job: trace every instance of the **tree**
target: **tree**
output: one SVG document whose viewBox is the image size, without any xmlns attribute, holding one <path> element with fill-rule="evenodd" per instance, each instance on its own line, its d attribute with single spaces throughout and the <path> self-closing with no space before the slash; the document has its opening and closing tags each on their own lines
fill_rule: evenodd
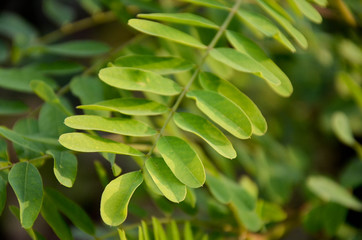
<svg viewBox="0 0 362 240">
<path fill-rule="evenodd" d="M 340 183 L 319 173 L 309 175 L 302 150 L 293 144 L 286 146 L 280 143 L 274 127 L 269 127 L 273 133 L 265 135 L 268 122 L 259 108 L 260 103 L 268 112 L 266 102 L 277 102 L 293 93 L 290 77 L 268 55 L 277 59 L 298 52 L 301 65 L 310 38 L 314 51 L 318 34 L 302 16 L 315 23 L 321 23 L 326 1 L 291 0 L 278 2 L 269 0 L 241 1 L 202 0 L 170 1 L 79 1 L 80 6 L 90 13 L 91 17 L 74 22 L 75 11 L 70 4 L 62 1 L 48 0 L 42 4 L 47 16 L 62 28 L 40 38 L 32 26 L 13 13 L 2 13 L 0 19 L 0 33 L 12 40 L 11 50 L 1 41 L 0 46 L 4 49 L 3 60 L 10 67 L 0 69 L 0 87 L 11 91 L 34 94 L 44 102 L 38 107 L 29 109 L 24 102 L 17 100 L 1 100 L 0 114 L 5 115 L 23 114 L 12 127 L 0 127 L 1 142 L 0 185 L 0 210 L 5 209 L 8 182 L 19 203 L 19 208 L 12 205 L 8 206 L 32 239 L 43 239 L 33 222 L 41 216 L 59 239 L 73 239 L 77 232 L 72 226 L 81 230 L 80 238 L 161 239 L 277 239 L 289 234 L 295 221 L 309 232 L 319 232 L 322 238 L 337 237 L 343 239 L 362 236 L 357 227 L 346 221 L 348 211 L 361 212 L 362 203 L 349 189 L 360 186 L 362 181 L 357 171 L 350 170 Z M 91 218 L 85 209 L 87 204 L 77 204 L 74 196 L 65 194 L 64 187 L 72 188 L 76 180 L 79 159 L 85 159 L 84 166 L 89 172 L 92 164 L 103 187 L 102 194 L 95 196 L 99 218 Z M 97 40 L 62 39 L 86 28 L 118 19 L 125 34 L 119 46 L 111 47 Z M 360 152 L 358 141 L 354 139 L 345 115 L 338 113 L 333 116 L 333 127 L 340 140 Z M 341 12 L 349 25 L 358 24 L 346 4 L 341 1 L 331 2 L 331 8 Z M 352 71 L 340 75 L 358 103 L 361 97 L 360 88 L 351 75 Z M 356 72 L 360 74 L 361 55 L 354 43 L 349 43 L 355 51 Z M 46 173 L 51 161 L 57 184 L 52 184 Z M 78 176 L 79 188 L 86 188 L 92 178 Z M 288 206 L 297 195 L 303 195 L 303 203 L 297 203 L 298 209 Z M 13 145 L 15 154 L 9 154 L 7 145 Z M 307 191 L 292 191 L 305 184 Z M 100 219 L 108 226 L 103 234 Z M 361 170 L 360 161 L 352 165 Z M 112 38 L 113 30 L 107 38 Z"/>
</svg>

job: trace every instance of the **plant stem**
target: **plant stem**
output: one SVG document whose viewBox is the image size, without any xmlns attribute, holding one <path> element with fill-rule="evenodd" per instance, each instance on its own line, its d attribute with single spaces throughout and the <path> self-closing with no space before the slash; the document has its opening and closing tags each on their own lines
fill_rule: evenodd
<svg viewBox="0 0 362 240">
<path fill-rule="evenodd" d="M 184 97 L 189 90 L 195 80 L 200 72 L 207 57 L 208 57 L 209 53 L 214 47 L 220 38 L 227 28 L 230 22 L 234 16 L 237 10 L 238 10 L 242 0 L 237 0 L 235 4 L 231 9 L 229 13 L 229 14 L 208 46 L 205 53 L 202 57 L 200 62 L 197 66 L 194 72 L 189 81 L 181 93 L 178 97 L 175 103 L 171 109 L 161 129 L 156 137 L 155 142 L 146 156 L 146 160 L 151 157 L 156 146 L 158 141 L 163 134 L 168 124 L 171 120 L 175 112 L 176 112 Z"/>
</svg>

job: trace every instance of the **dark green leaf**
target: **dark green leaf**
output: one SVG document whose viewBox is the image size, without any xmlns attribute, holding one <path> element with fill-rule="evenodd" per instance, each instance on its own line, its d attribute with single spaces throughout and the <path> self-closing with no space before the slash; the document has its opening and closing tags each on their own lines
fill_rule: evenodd
<svg viewBox="0 0 362 240">
<path fill-rule="evenodd" d="M 15 100 L 8 100 L 0 99 L 0 115 L 15 115 L 24 113 L 28 111 L 28 106 L 21 101 Z"/>
<path fill-rule="evenodd" d="M 88 57 L 103 54 L 109 51 L 109 46 L 104 43 L 91 40 L 79 40 L 75 41 L 71 41 L 47 46 L 44 47 L 47 52 L 55 54 L 64 56 L 79 57 Z"/>
<path fill-rule="evenodd" d="M 227 184 L 226 183 L 222 178 L 214 176 L 210 174 L 207 174 L 207 176 L 206 183 L 210 191 L 215 198 L 220 202 L 224 204 L 226 204 L 230 202 L 231 200 L 231 193 L 229 188 L 224 186 Z"/>
<path fill-rule="evenodd" d="M 14 165 L 10 171 L 8 176 L 9 182 L 15 193 L 19 202 L 20 208 L 20 219 L 22 227 L 26 229 L 31 228 L 39 213 L 42 205 L 43 193 L 43 185 L 41 176 L 36 167 L 31 164 L 27 162 L 22 162 Z"/>
<path fill-rule="evenodd" d="M 77 73 L 83 70 L 84 69 L 83 65 L 80 64 L 76 62 L 68 61 L 57 61 L 53 62 L 35 62 L 34 64 L 28 65 L 26 67 L 27 69 L 31 69 L 35 71 L 39 72 L 43 74 L 46 74 L 58 76 L 69 75 Z"/>
<path fill-rule="evenodd" d="M 143 180 L 141 172 L 137 171 L 138 172 L 131 172 L 120 176 L 109 183 L 104 190 L 101 200 L 101 216 L 104 222 L 109 225 L 113 226 L 117 226 L 124 222 L 127 216 L 129 202 L 134 192 L 142 182 Z"/>
<path fill-rule="evenodd" d="M 0 129 L 0 135 L 1 135 L 11 141 L 27 149 L 37 152 L 42 153 L 43 151 L 43 149 L 36 143 L 32 141 L 33 140 L 23 135 L 11 130 L 1 126 Z"/>
<path fill-rule="evenodd" d="M 0 175 L 0 217 L 2 213 L 5 206 L 6 201 L 7 197 L 7 188 L 6 190 L 7 185 L 7 181 Z"/>
<path fill-rule="evenodd" d="M 87 233 L 93 236 L 95 232 L 95 228 L 91 219 L 83 209 L 77 204 L 54 189 L 48 188 L 45 191 L 46 196 L 53 202 L 53 206 L 56 206 L 59 210 L 61 212 L 78 228 Z"/>
<path fill-rule="evenodd" d="M 43 8 L 44 12 L 48 18 L 49 18 L 54 22 L 61 26 L 61 25 L 72 22 L 73 21 L 75 17 L 75 13 L 74 8 L 64 4 L 63 3 L 62 1 L 54 0 L 44 0 L 43 3 Z"/>
</svg>

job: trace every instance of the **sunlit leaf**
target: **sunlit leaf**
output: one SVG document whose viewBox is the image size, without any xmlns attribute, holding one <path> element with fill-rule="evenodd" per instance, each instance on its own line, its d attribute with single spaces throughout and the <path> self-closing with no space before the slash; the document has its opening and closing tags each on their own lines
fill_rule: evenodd
<svg viewBox="0 0 362 240">
<path fill-rule="evenodd" d="M 339 184 L 328 178 L 321 176 L 312 176 L 307 179 L 307 185 L 310 190 L 325 201 L 338 203 L 345 207 L 353 209 L 357 211 L 362 211 L 362 203 L 349 192 Z"/>
<path fill-rule="evenodd" d="M 73 186 L 76 176 L 77 172 L 77 166 L 78 164 L 76 156 L 70 152 L 64 151 L 48 150 L 47 153 L 51 155 L 53 157 L 54 161 L 54 165 L 53 170 L 56 177 L 59 182 L 60 183 L 65 186 L 69 188 Z"/>
<path fill-rule="evenodd" d="M 65 119 L 65 124 L 72 128 L 84 130 L 92 130 L 103 131 L 118 134 L 130 136 L 151 136 L 157 133 L 154 129 L 142 122 L 133 119 L 123 118 L 109 118 L 91 115 L 79 115 L 75 116 L 72 116 Z"/>
<path fill-rule="evenodd" d="M 104 222 L 109 225 L 114 226 L 120 225 L 126 219 L 128 210 L 128 204 L 134 192 L 143 180 L 141 172 L 137 171 L 138 172 L 132 172 L 122 175 L 115 179 L 110 182 L 106 187 L 102 195 L 101 202 L 101 216 Z"/>
<path fill-rule="evenodd" d="M 156 102 L 150 100 L 138 98 L 121 98 L 117 99 L 108 100 L 88 105 L 81 105 L 76 108 L 85 109 L 111 111 L 119 112 L 123 114 L 130 115 L 158 115 L 166 112 L 168 109 L 166 106 Z"/>
<path fill-rule="evenodd" d="M 293 0 L 295 4 L 302 13 L 308 18 L 312 21 L 317 23 L 321 23 L 322 21 L 322 17 L 319 13 L 308 1 L 304 0 Z"/>
<path fill-rule="evenodd" d="M 146 161 L 145 165 L 154 182 L 158 188 L 163 194 L 168 199 L 173 202 L 180 202 L 184 200 L 186 196 L 186 186 L 179 181 L 171 171 L 162 158 L 151 158 Z"/>
<path fill-rule="evenodd" d="M 308 47 L 308 43 L 306 39 L 303 34 L 296 29 L 289 21 L 288 19 L 284 17 L 284 16 L 274 9 L 263 0 L 256 0 L 257 3 L 272 17 L 289 33 L 302 48 L 306 48 Z"/>
<path fill-rule="evenodd" d="M 162 77 L 161 75 L 148 71 L 131 68 L 114 67 L 105 68 L 99 71 L 99 78 L 108 85 L 122 89 L 138 91 L 143 91 L 155 93 L 157 94 L 170 96 L 175 95 L 181 92 L 182 88 L 180 86 L 170 79 Z"/>
<path fill-rule="evenodd" d="M 252 127 L 250 122 L 248 118 L 242 110 L 228 99 L 221 95 L 217 93 L 211 91 L 197 90 L 192 91 L 188 92 L 187 96 L 196 100 L 197 107 L 211 119 L 236 137 L 241 139 L 245 139 L 250 137 L 252 133 Z"/>
<path fill-rule="evenodd" d="M 219 28 L 216 24 L 205 18 L 191 13 L 152 13 L 148 14 L 138 14 L 137 17 L 142 18 L 167 22 L 182 24 L 189 26 L 195 26 L 209 28 L 217 29 Z"/>
<path fill-rule="evenodd" d="M 198 40 L 190 35 L 189 35 L 174 28 L 170 27 L 166 25 L 151 21 L 138 19 L 131 19 L 128 23 L 130 26 L 140 31 L 150 35 L 155 36 L 169 40 L 192 47 L 204 49 L 207 47 Z"/>
<path fill-rule="evenodd" d="M 55 190 L 50 188 L 47 188 L 45 192 L 47 196 L 52 202 L 53 207 L 55 206 L 61 212 L 78 228 L 87 233 L 93 236 L 95 232 L 95 228 L 93 223 L 91 219 L 87 214 L 79 205 Z"/>
<path fill-rule="evenodd" d="M 14 165 L 10 171 L 8 177 L 9 183 L 13 189 L 19 202 L 20 208 L 20 219 L 22 227 L 26 229 L 31 228 L 39 213 L 42 205 L 43 195 L 43 185 L 41 176 L 39 172 L 35 166 L 30 163 L 26 162 L 22 162 Z"/>
<path fill-rule="evenodd" d="M 230 100 L 238 106 L 248 117 L 252 125 L 252 129 L 254 134 L 259 135 L 263 135 L 267 129 L 267 125 L 266 121 L 264 117 L 258 108 L 253 101 L 232 84 L 230 82 L 223 80 L 219 78 L 215 75 L 208 73 L 202 73 L 198 76 L 203 89 L 217 92 Z"/>
<path fill-rule="evenodd" d="M 114 63 L 115 66 L 124 67 L 129 67 L 138 68 L 151 71 L 160 74 L 170 74 L 180 72 L 187 71 L 193 68 L 195 65 L 183 59 L 175 57 L 154 56 L 152 55 L 130 55 L 128 56 L 123 56 L 116 59 Z"/>
<path fill-rule="evenodd" d="M 129 146 L 122 143 L 107 139 L 96 136 L 83 133 L 67 133 L 60 136 L 59 141 L 63 146 L 69 149 L 80 152 L 106 152 L 124 155 L 137 156 L 143 156 L 143 154 L 137 150 Z"/>
<path fill-rule="evenodd" d="M 228 65 L 234 69 L 239 71 L 244 72 L 252 73 L 264 79 L 269 83 L 275 85 L 280 85 L 281 83 L 280 79 L 278 78 L 271 72 L 260 63 L 260 62 L 246 54 L 240 52 L 230 48 L 217 48 L 211 50 L 210 55 L 216 60 Z"/>
<path fill-rule="evenodd" d="M 254 12 L 247 11 L 242 9 L 239 9 L 237 13 L 237 17 L 238 16 L 252 27 L 257 31 L 259 31 L 265 36 L 273 38 L 282 44 L 292 52 L 295 52 L 296 50 L 292 43 L 289 40 L 284 34 L 284 33 L 280 31 L 278 27 L 266 17 L 264 15 Z"/>
<path fill-rule="evenodd" d="M 194 133 L 202 138 L 212 147 L 220 154 L 227 158 L 231 159 L 236 157 L 236 153 L 232 145 L 225 135 L 216 127 L 209 121 L 202 117 L 189 113 L 175 113 L 174 118 L 173 118 L 177 126 L 186 131 Z"/>
<path fill-rule="evenodd" d="M 104 43 L 96 41 L 90 40 L 74 40 L 76 41 L 72 41 L 50 45 L 44 47 L 47 52 L 55 54 L 64 56 L 79 57 L 88 57 L 103 54 L 109 51 L 109 46 Z"/>
<path fill-rule="evenodd" d="M 228 10 L 229 8 L 226 3 L 227 2 L 216 0 L 183 0 L 184 2 L 188 2 L 197 5 L 199 5 L 213 8 L 224 9 Z"/>
<path fill-rule="evenodd" d="M 161 223 L 157 218 L 153 217 L 152 218 L 152 223 L 153 227 L 154 235 L 155 240 L 167 240 L 167 237 L 163 227 Z"/>
<path fill-rule="evenodd" d="M 178 180 L 179 180 L 186 185 L 194 188 L 201 187 L 204 183 L 206 178 L 205 173 L 204 167 L 200 159 L 194 150 L 190 147 L 188 143 L 181 139 L 176 137 L 170 136 L 161 137 L 157 143 L 157 147 L 159 151 L 166 163 Z"/>
</svg>

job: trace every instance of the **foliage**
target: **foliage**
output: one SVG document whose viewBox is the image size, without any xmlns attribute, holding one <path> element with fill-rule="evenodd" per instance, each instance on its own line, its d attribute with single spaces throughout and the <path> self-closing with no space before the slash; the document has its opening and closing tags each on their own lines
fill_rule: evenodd
<svg viewBox="0 0 362 240">
<path fill-rule="evenodd" d="M 294 0 L 282 1 L 262 0 L 248 1 L 234 0 L 132 1 L 94 0 L 77 2 L 91 17 L 75 21 L 76 9 L 67 1 L 43 0 L 43 9 L 48 18 L 60 26 L 59 30 L 41 37 L 36 29 L 18 15 L 8 12 L 0 13 L 0 33 L 8 42 L 0 40 L 0 61 L 5 65 L 0 70 L 0 86 L 4 92 L 27 95 L 43 104 L 34 108 L 19 99 L 0 99 L 0 114 L 4 116 L 18 115 L 15 125 L 0 126 L 0 213 L 9 208 L 32 239 L 44 239 L 35 219 L 41 216 L 59 239 L 189 239 L 277 239 L 286 237 L 302 224 L 307 233 L 320 238 L 358 239 L 362 234 L 355 222 L 348 221 L 348 216 L 362 211 L 362 202 L 353 191 L 362 185 L 359 159 L 350 161 L 339 182 L 326 176 L 309 166 L 305 154 L 313 144 L 303 140 L 310 137 L 304 132 L 309 126 L 297 117 L 304 115 L 293 100 L 282 100 L 292 95 L 294 79 L 296 95 L 310 96 L 312 83 L 302 84 L 308 76 L 304 69 L 314 69 L 310 56 L 329 67 L 333 59 L 327 45 L 335 44 L 330 39 L 324 48 L 319 46 L 321 33 L 318 27 L 309 23 L 303 16 L 314 23 L 321 23 L 324 11 L 340 11 L 347 25 L 358 25 L 358 12 L 355 18 L 344 1 L 330 1 L 329 9 L 325 0 Z M 362 100 L 362 92 L 359 84 L 362 61 L 361 48 L 346 38 L 336 58 L 344 64 L 337 71 L 337 90 L 353 98 L 350 113 L 358 119 Z M 98 218 L 90 217 L 85 203 L 79 205 L 72 194 L 65 194 L 64 187 L 71 188 L 80 182 L 82 188 L 93 183 L 91 177 L 77 176 L 85 169 L 89 170 L 94 158 L 94 168 L 103 187 L 101 196 L 97 196 L 97 214 L 107 226 L 103 225 Z M 340 105 L 323 115 L 329 127 L 343 143 L 355 149 L 360 160 L 362 155 L 362 148 L 353 134 L 361 125 L 353 126 Z M 108 22 L 117 22 L 125 34 L 116 47 L 93 39 L 62 39 L 75 33 Z M 306 127 L 291 134 L 299 139 L 290 142 L 281 140 L 290 131 L 275 119 L 279 110 L 289 113 L 295 119 L 293 124 Z M 8 182 L 19 203 L 19 208 L 7 203 Z M 300 62 L 292 68 L 285 60 L 278 64 L 269 55 L 277 59 L 290 58 Z M 54 184 L 49 177 L 48 166 L 51 158 L 53 175 L 58 183 Z M 108 38 L 113 39 L 116 33 L 110 32 Z M 316 75 L 322 78 L 324 73 L 316 71 Z"/>
</svg>

